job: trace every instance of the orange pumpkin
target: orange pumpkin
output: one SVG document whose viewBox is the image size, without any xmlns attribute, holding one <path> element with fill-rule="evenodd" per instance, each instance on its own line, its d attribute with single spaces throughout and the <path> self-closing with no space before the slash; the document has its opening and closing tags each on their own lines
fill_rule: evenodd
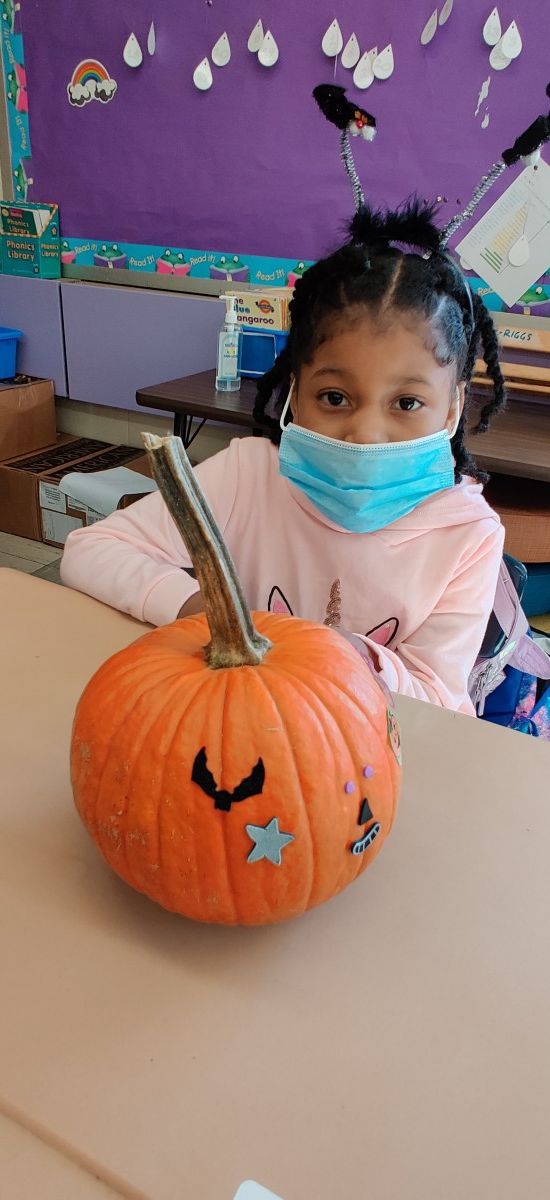
<svg viewBox="0 0 550 1200">
<path fill-rule="evenodd" d="M 145 437 L 159 486 L 189 548 L 207 613 L 150 632 L 103 664 L 84 692 L 75 715 L 71 755 L 71 771 L 76 807 L 107 863 L 128 883 L 168 909 L 200 921 L 248 925 L 265 924 L 292 917 L 330 898 L 352 882 L 377 855 L 392 825 L 400 780 L 399 729 L 380 686 L 355 650 L 333 630 L 288 616 L 248 612 L 232 563 L 178 440 Z"/>
</svg>

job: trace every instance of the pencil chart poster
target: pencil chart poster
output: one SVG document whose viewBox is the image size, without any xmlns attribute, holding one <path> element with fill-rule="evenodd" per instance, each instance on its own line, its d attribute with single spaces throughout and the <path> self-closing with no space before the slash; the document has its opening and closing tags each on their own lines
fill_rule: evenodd
<svg viewBox="0 0 550 1200">
<path fill-rule="evenodd" d="M 457 250 L 465 267 L 478 269 L 510 308 L 520 301 L 524 306 L 541 307 L 550 300 L 550 295 L 539 281 L 550 260 L 550 168 L 543 160 L 536 165 L 525 168 L 513 181 L 504 193 L 458 245 Z"/>
<path fill-rule="evenodd" d="M 352 145 L 366 195 L 373 204 L 395 206 L 413 192 L 440 203 L 442 222 L 464 207 L 476 183 L 520 131 L 549 106 L 544 92 L 550 73 L 540 0 L 523 0 L 520 11 L 503 12 L 498 44 L 491 49 L 483 33 L 490 7 L 485 0 L 441 0 L 433 21 L 423 0 L 395 0 L 386 7 L 373 0 L 281 0 L 155 0 L 94 0 L 19 0 L 0 0 L 3 69 L 7 99 L 15 197 L 60 204 L 63 264 L 270 285 L 294 283 L 310 262 L 340 243 L 353 210 L 352 195 L 340 161 L 338 132 L 321 117 L 310 93 L 319 82 L 336 82 L 376 117 L 378 132 L 373 143 L 357 138 Z M 549 263 L 511 308 L 550 316 Z M 507 307 L 482 268 L 474 268 L 471 281 L 492 309 Z M 486 202 L 485 210 L 512 181 L 508 172 Z M 520 38 L 509 32 L 515 15 Z"/>
</svg>

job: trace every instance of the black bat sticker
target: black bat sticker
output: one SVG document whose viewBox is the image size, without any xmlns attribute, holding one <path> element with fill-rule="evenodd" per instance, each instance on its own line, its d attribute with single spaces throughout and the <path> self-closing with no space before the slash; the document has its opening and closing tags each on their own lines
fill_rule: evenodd
<svg viewBox="0 0 550 1200">
<path fill-rule="evenodd" d="M 218 789 L 215 779 L 208 767 L 205 746 L 198 753 L 194 761 L 191 780 L 198 785 L 205 794 L 214 800 L 214 808 L 228 813 L 233 803 L 238 803 L 262 793 L 265 780 L 265 768 L 261 757 L 257 762 L 249 776 L 244 779 L 230 792 L 226 790 Z"/>
</svg>

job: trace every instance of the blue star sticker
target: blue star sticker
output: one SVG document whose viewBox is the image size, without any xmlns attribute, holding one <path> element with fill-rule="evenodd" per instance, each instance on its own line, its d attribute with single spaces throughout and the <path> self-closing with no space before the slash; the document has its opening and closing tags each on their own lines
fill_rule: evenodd
<svg viewBox="0 0 550 1200">
<path fill-rule="evenodd" d="M 281 865 L 282 861 L 281 851 L 289 843 L 295 840 L 293 835 L 280 832 L 278 818 L 273 818 L 265 827 L 248 824 L 245 831 L 255 844 L 246 861 L 251 863 L 266 859 L 275 865 Z"/>
</svg>

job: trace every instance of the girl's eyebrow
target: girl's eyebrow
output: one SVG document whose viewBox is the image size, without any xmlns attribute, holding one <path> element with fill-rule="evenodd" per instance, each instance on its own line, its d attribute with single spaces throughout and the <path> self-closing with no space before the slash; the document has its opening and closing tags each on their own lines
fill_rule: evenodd
<svg viewBox="0 0 550 1200">
<path fill-rule="evenodd" d="M 337 375 L 349 378 L 356 378 L 355 373 L 343 367 L 331 367 L 327 366 L 316 369 L 311 376 L 312 379 L 327 375 Z M 395 385 L 404 386 L 415 384 L 420 384 L 426 386 L 431 386 L 431 381 L 422 375 L 417 376 L 403 377 L 394 376 L 391 382 Z"/>
<path fill-rule="evenodd" d="M 331 367 L 327 366 L 327 367 L 318 368 L 312 375 L 312 379 L 317 377 L 331 374 L 334 375 L 334 374 L 348 377 L 354 377 L 354 373 L 343 367 Z"/>
<path fill-rule="evenodd" d="M 431 381 L 426 378 L 422 376 L 410 376 L 412 377 L 402 378 L 398 381 L 403 385 L 414 384 L 421 384 L 426 386 L 430 386 Z"/>
</svg>

